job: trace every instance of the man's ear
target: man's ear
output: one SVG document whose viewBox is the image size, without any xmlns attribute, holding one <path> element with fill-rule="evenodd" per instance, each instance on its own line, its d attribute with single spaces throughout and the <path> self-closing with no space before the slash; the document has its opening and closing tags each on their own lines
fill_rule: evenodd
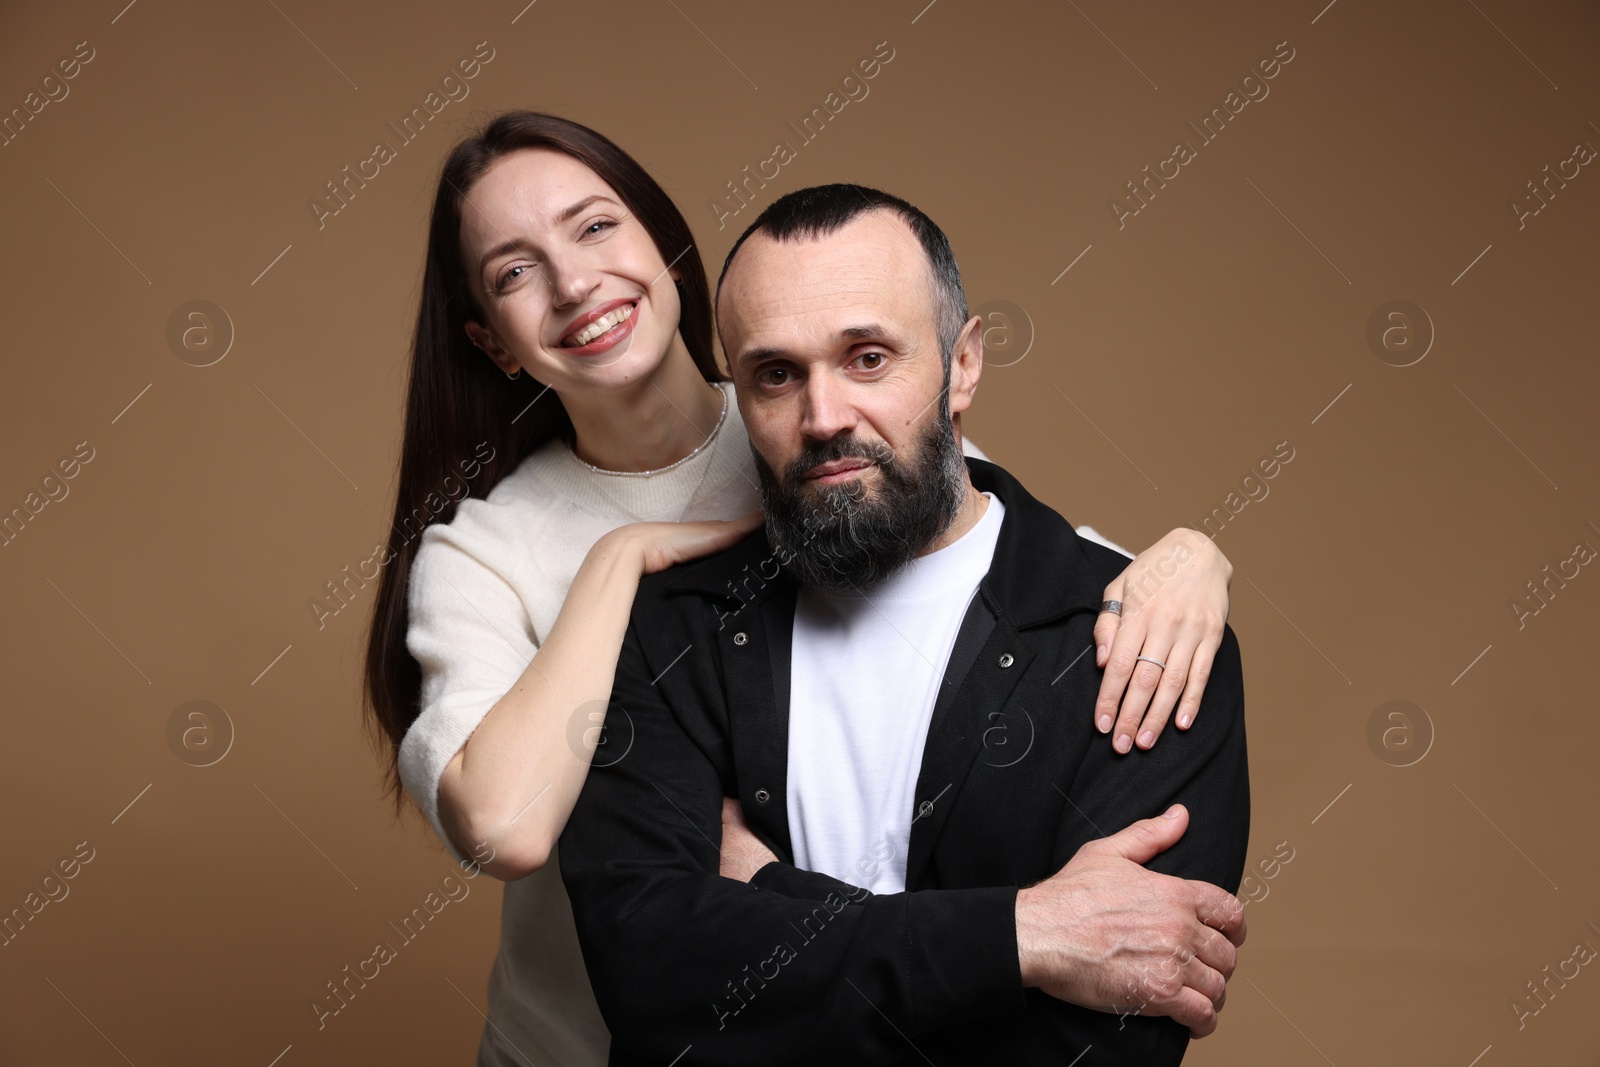
<svg viewBox="0 0 1600 1067">
<path fill-rule="evenodd" d="M 520 368 L 520 364 L 499 343 L 491 331 L 476 321 L 468 320 L 465 324 L 465 329 L 472 343 L 486 354 L 491 361 L 504 373 L 510 374 Z"/>
<path fill-rule="evenodd" d="M 983 326 L 981 317 L 975 315 L 966 322 L 956 341 L 952 352 L 949 397 L 949 407 L 953 416 L 969 408 L 974 396 L 983 366 Z"/>
</svg>

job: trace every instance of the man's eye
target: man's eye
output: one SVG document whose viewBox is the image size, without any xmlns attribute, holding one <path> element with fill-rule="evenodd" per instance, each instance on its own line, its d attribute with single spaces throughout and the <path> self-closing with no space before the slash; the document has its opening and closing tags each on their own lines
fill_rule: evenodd
<svg viewBox="0 0 1600 1067">
<path fill-rule="evenodd" d="M 791 372 L 783 368 L 769 368 L 762 371 L 757 374 L 757 381 L 763 384 L 771 385 L 775 386 L 784 384 L 784 380 L 775 380 L 773 376 L 778 375 L 787 375 Z"/>
<path fill-rule="evenodd" d="M 867 369 L 875 369 L 880 366 L 884 358 L 884 354 L 880 352 L 869 352 L 861 355 L 859 358 L 864 361 L 875 361 L 870 363 L 866 364 Z"/>
</svg>

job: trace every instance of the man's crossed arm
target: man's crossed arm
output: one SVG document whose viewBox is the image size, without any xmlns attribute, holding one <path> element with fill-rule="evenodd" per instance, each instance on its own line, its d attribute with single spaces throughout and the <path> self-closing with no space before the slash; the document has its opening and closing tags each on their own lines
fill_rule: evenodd
<svg viewBox="0 0 1600 1067">
<path fill-rule="evenodd" d="M 1240 902 L 1216 885 L 1159 874 L 1140 866 L 1180 839 L 1189 817 L 1142 820 L 1102 840 L 1087 841 L 1058 873 L 1026 889 L 1004 886 L 878 894 L 784 864 L 767 864 L 753 885 L 721 876 L 720 868 L 726 739 L 708 717 L 679 720 L 653 679 L 632 624 L 620 655 L 609 721 L 631 720 L 633 739 L 624 759 L 593 768 L 561 841 L 560 860 L 595 995 L 618 1048 L 640 1054 L 707 1064 L 792 1061 L 873 1064 L 899 1059 L 918 1035 L 951 1025 L 1016 1015 L 1025 1008 L 1025 985 L 1094 1010 L 1171 1016 L 1200 1035 L 1211 1031 L 1245 926 Z M 1228 639 L 1219 653 L 1217 674 L 1238 669 L 1237 646 Z"/>
</svg>

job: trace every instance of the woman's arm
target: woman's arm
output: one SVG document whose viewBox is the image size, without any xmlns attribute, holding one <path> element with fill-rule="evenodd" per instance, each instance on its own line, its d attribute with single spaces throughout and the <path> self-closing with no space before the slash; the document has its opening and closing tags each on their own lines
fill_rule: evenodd
<svg viewBox="0 0 1600 1067">
<path fill-rule="evenodd" d="M 682 523 L 639 523 L 617 528 L 596 541 L 578 570 L 548 636 L 507 691 L 492 706 L 466 742 L 445 767 L 438 784 L 438 816 L 452 844 L 492 876 L 509 881 L 536 871 L 545 863 L 568 818 L 586 776 L 609 702 L 618 655 L 641 575 L 727 547 L 759 526 L 760 511 L 735 520 Z"/>
<path fill-rule="evenodd" d="M 1121 613 L 1101 612 L 1096 625 L 1097 665 L 1106 667 L 1094 713 L 1102 733 L 1114 731 L 1113 746 L 1124 753 L 1135 744 L 1145 750 L 1153 745 L 1176 707 L 1178 729 L 1188 729 L 1196 714 L 1227 619 L 1232 566 L 1210 538 L 1192 529 L 1176 528 L 1136 558 L 1104 591 L 1103 599 L 1122 601 Z"/>
</svg>

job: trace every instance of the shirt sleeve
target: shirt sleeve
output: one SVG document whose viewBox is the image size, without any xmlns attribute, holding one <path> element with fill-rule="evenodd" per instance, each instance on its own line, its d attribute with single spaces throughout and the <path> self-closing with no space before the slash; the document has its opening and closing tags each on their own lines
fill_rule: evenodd
<svg viewBox="0 0 1600 1067">
<path fill-rule="evenodd" d="M 794 898 L 810 900 L 824 900 L 831 894 L 837 894 L 848 899 L 863 900 L 873 895 L 870 891 L 835 878 L 824 873 L 805 870 L 779 860 L 772 860 L 750 876 L 749 884 Z"/>
<path fill-rule="evenodd" d="M 1071 841 L 1061 849 L 1074 851 L 1085 840 L 1110 834 L 1139 819 L 1154 817 L 1176 802 L 1189 810 L 1189 827 L 1179 841 L 1143 864 L 1146 869 L 1176 877 L 1209 882 L 1236 894 L 1245 868 L 1250 822 L 1250 800 L 1241 653 L 1236 633 L 1226 624 L 1198 713 L 1190 729 L 1165 736 L 1132 767 L 1098 736 L 1087 748 L 1069 789 L 1070 811 L 1063 821 L 1061 833 Z"/>
<path fill-rule="evenodd" d="M 460 863 L 469 860 L 451 841 L 439 818 L 438 787 L 445 769 L 497 701 L 514 685 L 538 649 L 526 607 L 505 575 L 487 560 L 488 555 L 472 536 L 445 523 L 426 527 L 409 578 L 407 648 L 421 667 L 420 713 L 400 742 L 399 769 L 403 786 L 425 815 L 448 852 Z"/>
<path fill-rule="evenodd" d="M 986 461 L 993 462 L 991 458 L 964 434 L 961 437 L 963 454 Z"/>
</svg>

